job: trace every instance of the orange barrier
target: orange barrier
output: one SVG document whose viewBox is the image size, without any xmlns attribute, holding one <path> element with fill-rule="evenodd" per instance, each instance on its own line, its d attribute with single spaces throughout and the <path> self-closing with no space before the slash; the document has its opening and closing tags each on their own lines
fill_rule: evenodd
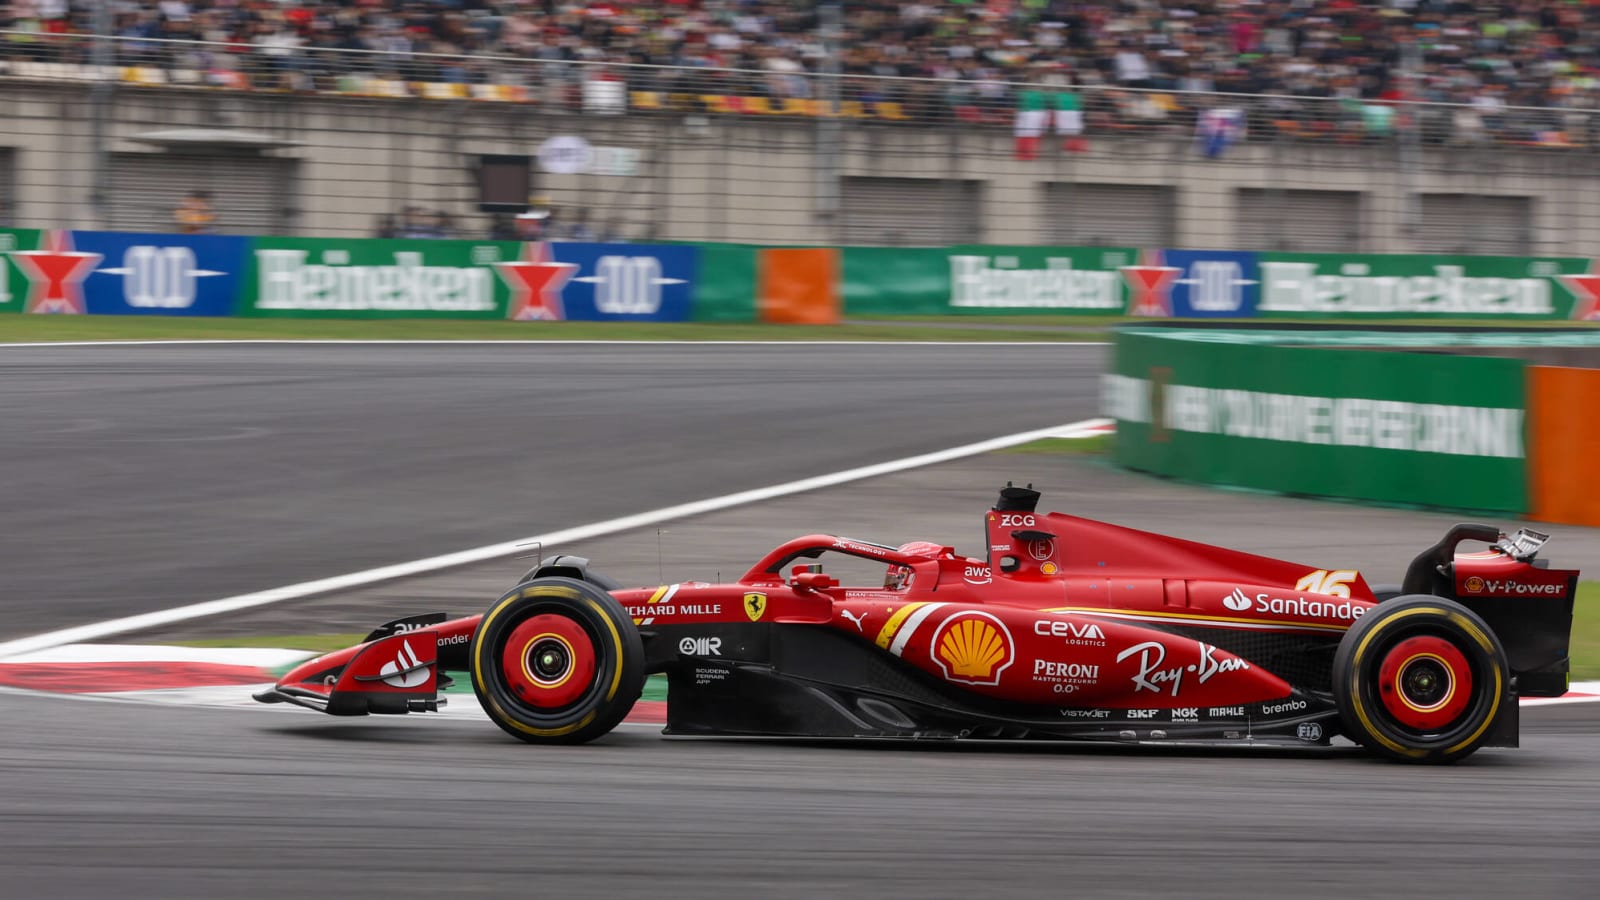
<svg viewBox="0 0 1600 900">
<path fill-rule="evenodd" d="M 757 310 L 759 321 L 776 324 L 836 324 L 840 319 L 840 304 L 836 288 L 839 272 L 839 252 L 833 248 L 768 248 L 758 252 Z"/>
<path fill-rule="evenodd" d="M 1595 463 L 1600 441 L 1600 369 L 1535 366 L 1526 367 L 1528 500 L 1531 519 L 1569 524 L 1600 526 L 1600 472 Z"/>
</svg>

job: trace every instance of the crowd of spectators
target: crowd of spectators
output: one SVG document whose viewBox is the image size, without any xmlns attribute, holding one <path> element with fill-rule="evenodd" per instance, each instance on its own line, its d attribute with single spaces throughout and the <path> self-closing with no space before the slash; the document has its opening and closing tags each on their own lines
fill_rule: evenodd
<svg viewBox="0 0 1600 900">
<path fill-rule="evenodd" d="M 911 119 L 939 118 L 962 106 L 993 110 L 1014 109 L 1021 84 L 1042 82 L 1091 96 L 1128 88 L 1173 93 L 1183 99 L 1144 112 L 1195 109 L 1183 91 L 1291 96 L 1383 104 L 1401 98 L 1461 104 L 1486 132 L 1536 135 L 1564 125 L 1559 115 L 1508 114 L 1508 108 L 1591 109 L 1600 104 L 1600 5 L 1586 0 L 1147 0 L 978 0 L 940 2 L 844 2 L 836 58 L 847 98 L 904 104 Z M 430 82 L 527 84 L 600 77 L 625 81 L 630 91 L 756 95 L 775 99 L 815 97 L 829 51 L 817 2 L 757 2 L 753 0 L 598 0 L 590 3 L 529 0 L 108 0 L 121 63 L 245 73 L 254 86 L 336 91 L 338 79 L 359 76 Z M 82 59 L 84 43 L 50 37 L 93 32 L 89 0 L 0 0 L 0 25 L 15 32 L 0 42 L 0 59 Z M 207 41 L 203 48 L 161 44 L 155 38 Z M 919 81 L 889 83 L 873 76 L 898 76 Z"/>
</svg>

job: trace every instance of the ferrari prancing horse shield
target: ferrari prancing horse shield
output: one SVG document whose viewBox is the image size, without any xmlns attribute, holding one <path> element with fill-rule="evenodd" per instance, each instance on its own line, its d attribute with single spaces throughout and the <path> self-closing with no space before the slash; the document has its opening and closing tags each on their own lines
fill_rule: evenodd
<svg viewBox="0 0 1600 900">
<path fill-rule="evenodd" d="M 743 608 L 751 621 L 759 621 L 764 615 L 767 604 L 767 595 L 759 592 L 744 593 Z"/>
</svg>

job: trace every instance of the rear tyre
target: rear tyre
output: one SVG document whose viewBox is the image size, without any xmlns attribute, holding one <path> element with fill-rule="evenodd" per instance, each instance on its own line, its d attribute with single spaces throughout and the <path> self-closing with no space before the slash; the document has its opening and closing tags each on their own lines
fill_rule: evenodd
<svg viewBox="0 0 1600 900">
<path fill-rule="evenodd" d="M 1333 662 L 1333 689 L 1345 733 L 1374 754 L 1399 761 L 1426 763 L 1450 763 L 1470 755 L 1487 739 L 1502 708 L 1515 701 L 1509 690 L 1509 668 L 1503 648 L 1484 621 L 1463 605 L 1435 596 L 1409 595 L 1391 600 L 1369 610 L 1342 638 Z"/>
<path fill-rule="evenodd" d="M 564 577 L 548 577 L 521 584 L 496 601 L 483 616 L 469 649 L 469 670 L 474 691 L 488 716 L 508 734 L 530 743 L 580 744 L 605 734 L 623 719 L 640 695 L 644 682 L 644 653 L 639 633 L 624 609 L 610 594 L 592 584 Z"/>
</svg>

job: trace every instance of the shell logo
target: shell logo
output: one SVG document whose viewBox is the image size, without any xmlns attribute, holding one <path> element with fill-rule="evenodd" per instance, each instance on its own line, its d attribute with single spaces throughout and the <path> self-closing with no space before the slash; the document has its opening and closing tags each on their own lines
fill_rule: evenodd
<svg viewBox="0 0 1600 900">
<path fill-rule="evenodd" d="M 1479 593 L 1483 591 L 1484 587 L 1484 580 L 1478 576 L 1472 576 L 1465 580 L 1465 590 L 1470 593 Z"/>
<path fill-rule="evenodd" d="M 957 613 L 945 619 L 934 632 L 930 647 L 931 655 L 943 672 L 947 680 L 979 685 L 997 685 L 1001 674 L 1015 659 L 1014 642 L 1004 623 L 988 613 L 968 611 Z"/>
</svg>

